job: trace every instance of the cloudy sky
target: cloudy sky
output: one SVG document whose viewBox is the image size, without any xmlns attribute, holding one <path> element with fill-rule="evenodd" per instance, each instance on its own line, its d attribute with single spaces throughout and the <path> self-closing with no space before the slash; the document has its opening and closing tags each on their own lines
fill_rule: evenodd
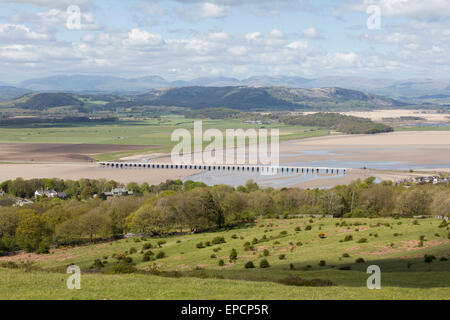
<svg viewBox="0 0 450 320">
<path fill-rule="evenodd" d="M 0 83 L 16 83 L 26 79 L 61 74 L 90 74 L 129 77 L 160 75 L 170 80 L 220 76 L 242 78 L 257 75 L 285 75 L 311 78 L 325 76 L 362 76 L 372 78 L 450 78 L 450 0 L 227 0 L 0 0 Z M 377 29 L 377 11 L 380 12 L 380 25 Z M 81 13 L 78 21 L 77 7 Z"/>
</svg>

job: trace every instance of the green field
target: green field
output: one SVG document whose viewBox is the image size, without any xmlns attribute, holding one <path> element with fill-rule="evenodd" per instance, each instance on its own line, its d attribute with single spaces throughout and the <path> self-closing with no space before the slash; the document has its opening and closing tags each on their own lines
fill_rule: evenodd
<svg viewBox="0 0 450 320">
<path fill-rule="evenodd" d="M 127 145 L 143 145 L 142 150 L 132 152 L 114 153 L 95 156 L 97 160 L 103 161 L 114 160 L 140 152 L 150 150 L 144 146 L 158 146 L 150 149 L 155 152 L 162 151 L 170 151 L 175 143 L 171 141 L 171 135 L 174 130 L 182 128 L 192 130 L 194 119 L 187 119 L 182 116 L 163 116 L 161 119 L 120 121 L 97 124 L 43 124 L 32 126 L 0 127 L 0 142 L 47 143 L 76 144 L 104 144 Z M 329 134 L 329 130 L 320 129 L 312 127 L 291 126 L 283 125 L 260 125 L 246 124 L 238 120 L 203 120 L 203 129 L 216 128 L 221 130 L 232 129 L 265 128 L 269 129 L 274 128 L 280 129 L 280 140 L 298 139 L 311 137 L 322 136 Z"/>
<path fill-rule="evenodd" d="M 54 250 L 48 255 L 26 254 L 13 258 L 17 265 L 22 258 L 33 261 L 33 265 L 15 269 L 0 267 L 0 299 L 450 299 L 450 263 L 450 244 L 448 227 L 439 227 L 442 221 L 435 219 L 422 219 L 364 218 L 340 219 L 303 217 L 292 219 L 262 219 L 255 224 L 220 232 L 175 236 L 164 238 L 136 238 L 72 248 L 62 248 Z M 68 265 L 74 263 L 82 269 L 81 290 L 67 290 L 65 283 L 68 276 L 65 272 Z M 289 277 L 328 280 L 335 285 L 322 287 L 285 285 L 278 282 Z M 136 269 L 132 274 L 111 274 L 119 262 L 112 256 L 126 252 L 132 259 Z M 368 265 L 378 265 L 381 269 L 381 290 L 370 290 L 365 286 L 368 276 L 366 272 Z M 144 262 L 142 253 L 149 250 L 156 255 L 162 250 L 167 257 Z M 216 237 L 224 237 L 226 243 L 208 246 L 206 242 L 210 242 Z M 106 261 L 105 267 L 96 269 L 91 267 L 96 259 Z M 237 261 L 230 263 L 229 257 L 233 247 L 237 252 Z M 424 262 L 424 254 L 433 255 L 436 259 L 429 263 Z M 262 269 L 259 262 L 266 258 L 271 267 Z M 248 261 L 252 261 L 256 268 L 247 270 L 244 266 Z M 246 251 L 243 244 L 255 242 L 252 249 Z M 419 242 L 420 236 L 426 236 L 422 247 Z M 153 244 L 151 249 L 142 248 L 147 243 Z M 340 241 L 350 235 L 354 238 L 349 241 Z M 197 248 L 198 242 L 203 242 L 205 248 Z M 218 260 L 224 260 L 225 266 L 219 266 Z M 160 240 L 166 241 L 159 247 L 156 243 Z M 325 233 L 325 238 L 320 238 L 318 233 Z M 356 262 L 361 257 L 365 262 Z"/>
</svg>

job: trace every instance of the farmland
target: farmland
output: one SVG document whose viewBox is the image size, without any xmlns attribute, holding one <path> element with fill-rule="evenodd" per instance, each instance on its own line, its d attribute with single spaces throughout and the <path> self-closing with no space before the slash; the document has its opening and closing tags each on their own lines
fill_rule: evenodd
<svg viewBox="0 0 450 320">
<path fill-rule="evenodd" d="M 252 224 L 242 225 L 234 229 L 198 234 L 185 234 L 160 238 L 140 237 L 76 247 L 57 248 L 47 255 L 27 254 L 0 258 L 0 299 L 281 299 L 449 299 L 450 271 L 448 259 L 450 255 L 449 231 L 439 219 L 350 218 L 340 219 L 309 217 L 297 217 L 292 219 L 261 219 Z M 68 276 L 64 273 L 70 263 L 79 266 L 82 271 L 81 290 L 67 290 L 65 282 Z M 382 289 L 369 291 L 366 286 L 368 265 L 379 265 L 382 273 Z M 130 259 L 128 274 L 120 273 L 118 266 L 124 263 L 119 261 L 122 255 Z M 314 286 L 307 281 L 315 279 L 330 282 L 331 286 Z M 306 280 L 306 286 L 290 285 L 296 283 L 294 279 Z M 260 264 L 265 258 L 270 266 L 262 269 Z M 436 257 L 428 263 L 424 261 L 424 255 Z M 233 248 L 237 253 L 236 260 L 229 258 Z M 153 254 L 148 262 L 144 257 L 150 250 Z M 249 261 L 253 262 L 255 268 L 244 268 Z M 214 239 L 222 238 L 226 241 L 216 244 Z"/>
</svg>

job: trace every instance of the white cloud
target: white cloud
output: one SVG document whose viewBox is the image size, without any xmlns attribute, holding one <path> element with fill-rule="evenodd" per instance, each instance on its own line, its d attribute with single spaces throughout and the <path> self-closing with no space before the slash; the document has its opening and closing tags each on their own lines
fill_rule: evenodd
<svg viewBox="0 0 450 320">
<path fill-rule="evenodd" d="M 302 30 L 302 34 L 306 37 L 311 39 L 315 39 L 319 37 L 318 31 L 313 27 L 309 28 L 307 28 Z"/>
<path fill-rule="evenodd" d="M 158 34 L 153 34 L 146 31 L 135 28 L 128 33 L 128 38 L 122 42 L 126 45 L 134 46 L 147 45 L 157 45 L 162 43 L 162 36 Z"/>
<path fill-rule="evenodd" d="M 203 18 L 219 18 L 224 17 L 227 15 L 228 7 L 215 4 L 214 3 L 206 2 L 201 7 L 200 12 L 200 16 Z"/>
<path fill-rule="evenodd" d="M 295 41 L 286 45 L 287 48 L 298 50 L 299 49 L 307 49 L 308 47 L 308 43 L 305 41 Z"/>
</svg>

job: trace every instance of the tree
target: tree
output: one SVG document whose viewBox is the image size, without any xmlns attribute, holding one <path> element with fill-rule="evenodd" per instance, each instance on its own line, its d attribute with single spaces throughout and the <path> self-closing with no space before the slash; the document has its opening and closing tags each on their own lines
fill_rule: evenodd
<svg viewBox="0 0 450 320">
<path fill-rule="evenodd" d="M 414 189 L 403 192 L 398 203 L 399 203 L 399 210 L 401 215 L 410 217 L 413 216 L 428 215 L 430 212 L 430 207 L 432 200 L 432 198 L 426 190 L 421 190 L 419 187 Z"/>
<path fill-rule="evenodd" d="M 3 208 L 1 209 L 0 210 L 0 238 L 7 238 L 5 237 L 11 238 L 15 236 L 17 226 L 18 226 L 20 218 L 19 214 L 14 210 L 11 208 Z"/>
<path fill-rule="evenodd" d="M 450 217 L 450 199 L 449 192 L 447 191 L 443 191 L 438 193 L 434 196 L 434 199 L 431 206 L 433 214 L 437 215 L 442 216 Z"/>
<path fill-rule="evenodd" d="M 31 251 L 38 248 L 40 242 L 44 239 L 45 235 L 45 223 L 41 219 L 35 212 L 31 212 L 22 215 L 18 224 L 16 231 L 16 238 L 18 242 L 24 248 L 28 251 Z"/>
<path fill-rule="evenodd" d="M 336 190 L 327 190 L 321 195 L 320 200 L 321 206 L 325 215 L 334 215 L 338 213 L 342 206 L 341 197 Z"/>
</svg>

